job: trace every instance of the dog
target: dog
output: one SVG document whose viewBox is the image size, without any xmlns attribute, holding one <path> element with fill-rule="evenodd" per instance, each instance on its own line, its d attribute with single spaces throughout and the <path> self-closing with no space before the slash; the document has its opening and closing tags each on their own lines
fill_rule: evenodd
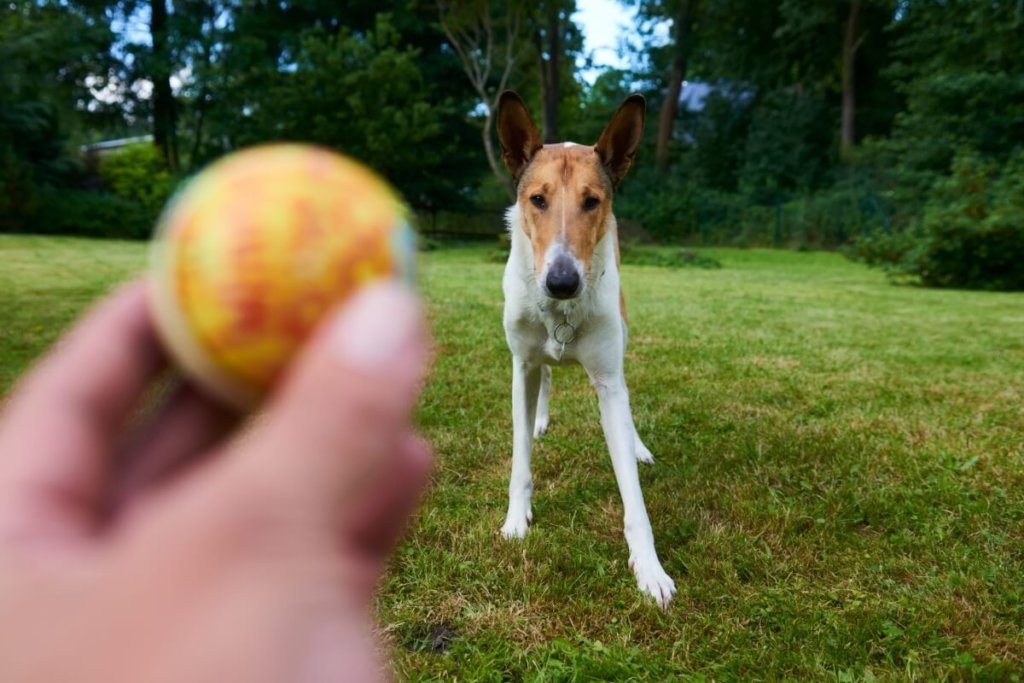
<svg viewBox="0 0 1024 683">
<path fill-rule="evenodd" d="M 623 366 L 627 335 L 625 301 L 620 288 L 618 234 L 612 207 L 613 190 L 631 166 L 644 130 L 645 99 L 634 94 L 623 102 L 593 147 L 569 142 L 543 145 L 537 128 L 520 96 L 507 90 L 498 99 L 497 131 L 503 160 L 514 181 L 516 199 L 505 215 L 512 246 L 503 277 L 505 335 L 512 357 L 513 452 L 507 516 L 501 530 L 505 539 L 523 539 L 532 520 L 531 499 L 533 488 L 530 464 L 533 441 L 547 429 L 552 365 L 582 364 L 598 394 L 601 422 L 624 507 L 624 533 L 629 551 L 629 563 L 641 590 L 665 608 L 677 589 L 659 561 L 638 475 L 638 462 L 653 463 L 652 455 L 639 438 L 632 417 Z"/>
</svg>

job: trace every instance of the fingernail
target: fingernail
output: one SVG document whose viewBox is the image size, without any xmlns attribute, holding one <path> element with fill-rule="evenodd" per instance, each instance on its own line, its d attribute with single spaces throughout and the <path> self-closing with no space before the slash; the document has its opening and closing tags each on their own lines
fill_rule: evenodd
<svg viewBox="0 0 1024 683">
<path fill-rule="evenodd" d="M 423 314 L 418 300 L 414 294 L 404 286 L 390 282 L 369 285 L 353 297 L 335 320 L 331 331 L 333 347 L 341 361 L 352 368 L 370 371 L 390 370 L 399 364 L 405 367 L 413 367 L 418 371 L 425 355 L 424 342 Z"/>
</svg>

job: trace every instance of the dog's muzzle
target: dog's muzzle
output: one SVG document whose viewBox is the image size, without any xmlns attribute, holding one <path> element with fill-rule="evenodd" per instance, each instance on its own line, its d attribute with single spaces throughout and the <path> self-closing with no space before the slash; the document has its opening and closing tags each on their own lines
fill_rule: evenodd
<svg viewBox="0 0 1024 683">
<path fill-rule="evenodd" d="M 550 266 L 545 281 L 545 287 L 550 296 L 557 299 L 568 299 L 576 297 L 580 291 L 582 280 L 576 265 L 571 258 L 564 256 L 558 256 Z"/>
</svg>

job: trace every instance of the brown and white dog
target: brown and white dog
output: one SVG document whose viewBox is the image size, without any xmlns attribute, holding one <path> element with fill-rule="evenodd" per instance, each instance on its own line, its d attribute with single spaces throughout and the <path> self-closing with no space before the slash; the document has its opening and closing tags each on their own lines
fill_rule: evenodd
<svg viewBox="0 0 1024 683">
<path fill-rule="evenodd" d="M 532 519 L 531 498 L 533 488 L 530 462 L 533 440 L 547 429 L 552 365 L 582 363 L 598 394 L 602 425 L 624 507 L 624 531 L 630 554 L 629 562 L 640 588 L 665 607 L 676 590 L 673 582 L 660 565 L 639 481 L 637 461 L 654 461 L 637 434 L 631 413 L 623 366 L 627 334 L 625 305 L 620 288 L 617 226 L 612 210 L 612 191 L 630 167 L 642 136 L 645 112 L 644 97 L 635 94 L 624 101 L 594 146 L 577 145 L 571 142 L 543 145 L 537 128 L 520 96 L 508 90 L 500 97 L 497 124 L 503 159 L 515 181 L 516 201 L 506 214 L 512 249 L 504 274 L 504 328 L 513 359 L 513 453 L 508 512 L 501 532 L 508 539 L 523 538 Z"/>
</svg>

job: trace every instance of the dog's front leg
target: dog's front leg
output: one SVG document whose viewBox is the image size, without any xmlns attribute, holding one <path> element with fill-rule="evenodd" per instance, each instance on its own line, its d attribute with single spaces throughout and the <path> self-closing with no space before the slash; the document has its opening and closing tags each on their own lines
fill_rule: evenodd
<svg viewBox="0 0 1024 683">
<path fill-rule="evenodd" d="M 613 467 L 624 508 L 624 532 L 630 554 L 629 565 L 634 572 L 640 589 L 653 597 L 661 607 L 666 607 L 676 590 L 674 583 L 661 566 L 655 547 L 653 533 L 647 513 L 639 480 L 636 453 L 636 434 L 630 411 L 624 378 L 620 371 L 613 380 L 594 378 L 594 382 L 599 398 L 602 427 L 608 444 Z"/>
<path fill-rule="evenodd" d="M 533 432 L 535 438 L 542 436 L 547 430 L 549 422 L 549 405 L 551 389 L 551 378 L 552 372 L 550 366 L 541 365 L 541 377 L 539 385 L 539 391 L 538 404 L 536 409 L 535 424 Z"/>
<path fill-rule="evenodd" d="M 531 498 L 533 487 L 530 463 L 534 434 L 534 426 L 541 379 L 541 367 L 528 365 L 523 359 L 513 356 L 512 406 L 513 422 L 513 448 L 512 465 L 509 489 L 509 505 L 506 519 L 501 531 L 505 538 L 523 538 L 532 519 Z"/>
</svg>

